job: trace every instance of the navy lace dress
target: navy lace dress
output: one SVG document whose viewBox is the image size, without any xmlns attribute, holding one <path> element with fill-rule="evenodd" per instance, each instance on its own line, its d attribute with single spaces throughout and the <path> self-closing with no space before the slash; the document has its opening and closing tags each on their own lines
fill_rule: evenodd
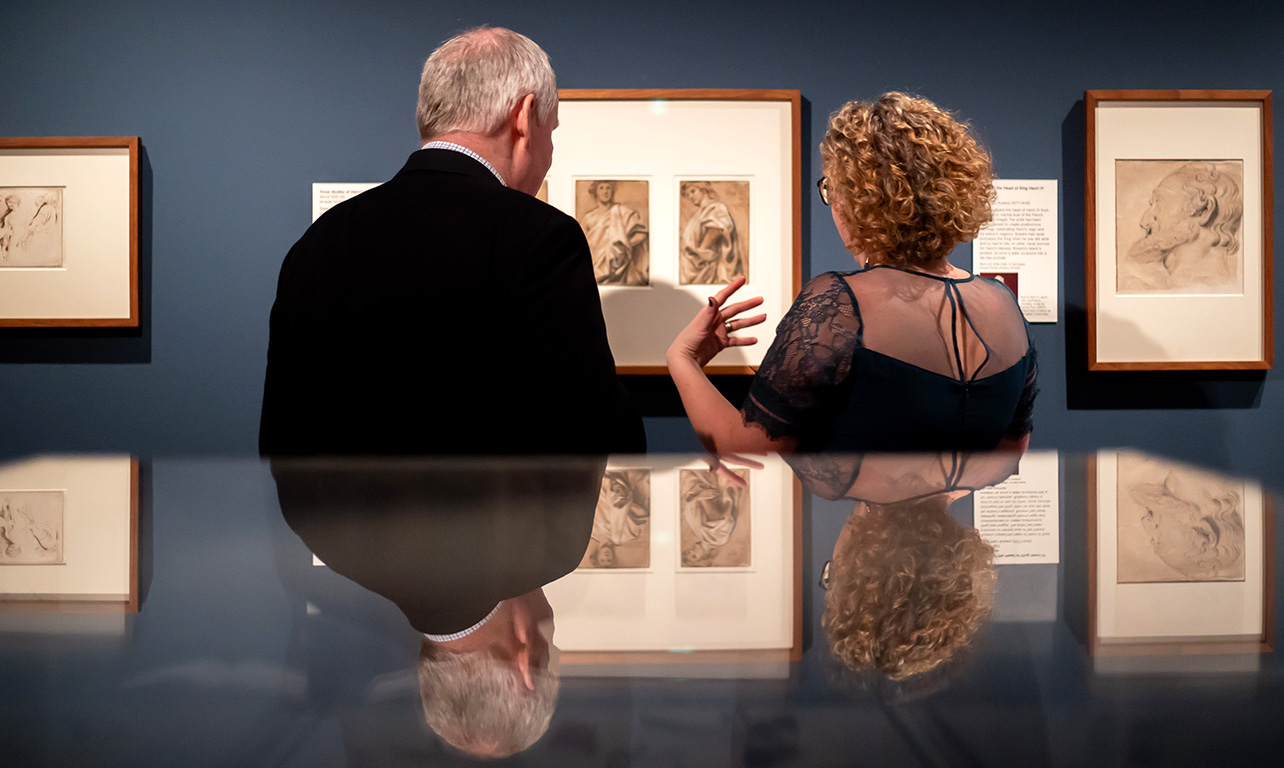
<svg viewBox="0 0 1284 768">
<path fill-rule="evenodd" d="M 1038 365 L 1029 329 L 1011 292 L 999 282 L 977 277 L 945 278 L 882 265 L 855 272 L 821 274 L 808 284 L 778 326 L 775 340 L 766 354 L 742 410 L 745 423 L 761 425 L 772 438 L 796 437 L 799 451 L 985 450 L 995 447 L 1004 436 L 1019 437 L 1030 431 Z"/>
</svg>

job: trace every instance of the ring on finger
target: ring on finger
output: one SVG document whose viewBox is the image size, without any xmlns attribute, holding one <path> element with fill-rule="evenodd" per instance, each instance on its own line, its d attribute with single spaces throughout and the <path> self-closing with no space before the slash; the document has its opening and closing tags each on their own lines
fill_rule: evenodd
<svg viewBox="0 0 1284 768">
<path fill-rule="evenodd" d="M 732 321 L 727 321 L 723 324 L 726 330 L 729 334 L 735 330 L 733 326 Z"/>
</svg>

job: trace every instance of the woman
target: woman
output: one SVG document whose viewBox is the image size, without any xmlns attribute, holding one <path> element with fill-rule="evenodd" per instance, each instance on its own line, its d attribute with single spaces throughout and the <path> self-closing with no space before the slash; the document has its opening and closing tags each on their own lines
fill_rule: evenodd
<svg viewBox="0 0 1284 768">
<path fill-rule="evenodd" d="M 961 525 L 947 512 L 950 504 L 977 489 L 1000 483 L 1018 470 L 1019 455 L 1014 453 L 883 454 L 798 457 L 789 461 L 806 489 L 827 499 L 851 498 L 856 503 L 835 543 L 832 559 L 822 568 L 821 585 L 825 591 L 822 623 L 832 654 L 852 671 L 876 673 L 890 680 L 904 680 L 944 666 L 969 645 L 991 612 L 995 579 L 993 549 L 974 528 Z"/>
<path fill-rule="evenodd" d="M 822 201 L 831 207 L 836 228 L 861 271 L 821 274 L 808 284 L 781 322 L 740 412 L 725 400 L 704 375 L 701 367 L 725 347 L 755 344 L 757 339 L 731 334 L 765 321 L 765 316 L 739 317 L 762 299 L 725 303 L 745 281 L 739 278 L 713 296 L 667 350 L 668 366 L 696 432 L 711 451 L 878 450 L 1021 447 L 1027 444 L 1037 371 L 1034 348 L 1013 294 L 1002 283 L 972 276 L 945 259 L 958 243 L 970 240 L 991 217 L 992 160 L 962 124 L 927 100 L 890 92 L 874 102 L 850 102 L 833 115 L 821 148 L 824 175 L 818 184 Z"/>
</svg>

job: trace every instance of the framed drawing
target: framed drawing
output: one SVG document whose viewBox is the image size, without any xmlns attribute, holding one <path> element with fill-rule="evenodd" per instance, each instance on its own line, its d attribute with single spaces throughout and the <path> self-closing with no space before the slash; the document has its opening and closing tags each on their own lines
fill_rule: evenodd
<svg viewBox="0 0 1284 768">
<path fill-rule="evenodd" d="M 1272 649 L 1273 527 L 1270 498 L 1260 485 L 1168 460 L 1132 452 L 1099 452 L 1090 464 L 1088 497 L 1089 651 L 1095 656 L 1127 655 L 1184 656 L 1195 654 L 1259 653 Z"/>
<path fill-rule="evenodd" d="M 1089 91 L 1084 92 L 1087 117 L 1085 236 L 1087 332 L 1090 370 L 1177 370 L 1270 369 L 1273 361 L 1272 271 L 1273 251 L 1272 122 L 1271 91 Z"/>
<path fill-rule="evenodd" d="M 696 661 L 748 665 L 767 675 L 787 673 L 788 662 L 801 654 L 801 488 L 787 464 L 778 455 L 765 458 L 760 467 L 711 469 L 708 460 L 650 456 L 612 460 L 605 474 L 588 549 L 578 569 L 544 588 L 557 618 L 557 642 L 564 665 L 574 665 L 583 674 L 657 674 L 677 664 L 685 669 Z"/>
<path fill-rule="evenodd" d="M 139 461 L 127 456 L 96 456 L 92 457 L 48 457 L 0 465 L 0 610 L 56 610 L 62 612 L 112 611 L 130 613 L 138 612 L 138 535 Z"/>
<path fill-rule="evenodd" d="M 670 342 L 716 289 L 742 274 L 748 281 L 738 297 L 763 296 L 768 321 L 757 330 L 758 345 L 727 349 L 707 370 L 712 373 L 753 373 L 770 343 L 774 328 L 801 288 L 800 92 L 787 90 L 570 90 L 560 90 L 558 149 L 542 191 L 548 202 L 576 218 L 586 232 L 600 289 L 610 343 L 620 372 L 634 374 L 666 373 L 665 353 Z"/>
<path fill-rule="evenodd" d="M 0 326 L 138 326 L 138 217 L 139 139 L 135 137 L 42 137 L 34 138 L 0 138 Z"/>
</svg>

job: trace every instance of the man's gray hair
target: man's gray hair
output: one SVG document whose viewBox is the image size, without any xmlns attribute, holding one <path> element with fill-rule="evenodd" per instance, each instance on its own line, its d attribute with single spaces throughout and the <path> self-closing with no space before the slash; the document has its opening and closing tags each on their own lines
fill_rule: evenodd
<svg viewBox="0 0 1284 768">
<path fill-rule="evenodd" d="M 546 53 L 529 38 L 505 28 L 481 26 L 464 32 L 445 42 L 429 56 L 422 72 L 417 109 L 417 118 L 421 139 L 426 141 L 454 131 L 489 133 L 500 127 L 523 97 L 534 93 L 538 120 L 542 126 L 549 120 L 557 103 L 557 89 L 555 76 Z"/>
<path fill-rule="evenodd" d="M 446 650 L 425 641 L 421 650 L 418 673 L 422 703 L 427 724 L 443 741 L 472 756 L 491 758 L 505 757 L 525 750 L 539 740 L 548 729 L 556 705 L 560 683 L 559 676 L 546 669 L 531 668 L 534 691 L 527 689 L 514 664 L 502 662 L 482 652 L 460 653 Z"/>
</svg>

